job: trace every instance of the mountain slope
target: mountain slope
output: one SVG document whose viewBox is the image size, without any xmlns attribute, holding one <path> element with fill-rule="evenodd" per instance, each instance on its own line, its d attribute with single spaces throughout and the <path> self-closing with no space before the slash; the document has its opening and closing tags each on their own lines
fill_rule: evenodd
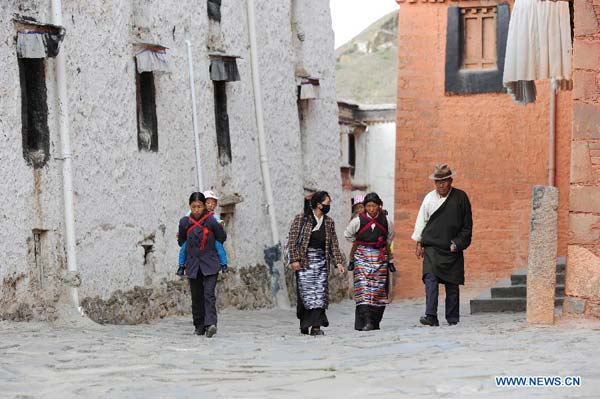
<svg viewBox="0 0 600 399">
<path fill-rule="evenodd" d="M 398 10 L 385 16 L 366 29 L 353 39 L 336 50 L 336 83 L 338 99 L 352 100 L 360 103 L 371 104 L 396 103 L 397 82 L 397 52 Z"/>
</svg>

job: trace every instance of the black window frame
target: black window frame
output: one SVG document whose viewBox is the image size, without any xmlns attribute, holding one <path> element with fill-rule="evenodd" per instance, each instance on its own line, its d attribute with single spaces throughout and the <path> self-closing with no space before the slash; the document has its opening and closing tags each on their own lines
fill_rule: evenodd
<svg viewBox="0 0 600 399">
<path fill-rule="evenodd" d="M 209 19 L 219 23 L 221 22 L 221 8 L 222 0 L 207 0 L 207 12 Z"/>
<path fill-rule="evenodd" d="M 136 95 L 138 146 L 138 151 L 158 152 L 159 148 L 158 143 L 158 129 L 156 105 L 156 95 L 155 76 L 153 71 L 141 72 L 136 72 Z M 147 134 L 150 136 L 150 142 L 148 146 L 141 137 Z"/>
<path fill-rule="evenodd" d="M 232 160 L 232 156 L 228 110 L 227 103 L 227 85 L 226 81 L 217 81 L 213 80 L 214 96 L 215 126 L 219 161 L 222 166 L 230 164 Z"/>
<path fill-rule="evenodd" d="M 446 43 L 445 82 L 445 93 L 450 94 L 469 94 L 498 93 L 505 92 L 502 81 L 503 77 L 508 30 L 510 18 L 510 6 L 506 3 L 497 4 L 497 11 L 496 20 L 497 24 L 496 36 L 497 68 L 482 70 L 469 70 L 461 69 L 462 64 L 464 36 L 464 29 L 461 16 L 461 7 L 457 6 L 448 7 Z"/>
<path fill-rule="evenodd" d="M 50 156 L 50 145 L 48 121 L 47 87 L 46 84 L 46 58 L 18 58 L 19 75 L 20 79 L 21 97 L 22 142 L 23 156 L 27 163 L 36 169 L 44 167 L 48 161 Z"/>
</svg>

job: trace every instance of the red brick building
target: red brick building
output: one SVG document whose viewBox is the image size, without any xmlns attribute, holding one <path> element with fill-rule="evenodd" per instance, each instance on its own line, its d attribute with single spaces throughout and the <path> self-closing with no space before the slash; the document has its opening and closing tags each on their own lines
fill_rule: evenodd
<svg viewBox="0 0 600 399">
<path fill-rule="evenodd" d="M 510 275 L 511 271 L 527 266 L 529 224 L 532 187 L 537 184 L 548 184 L 550 96 L 549 82 L 537 82 L 538 94 L 536 103 L 525 106 L 516 104 L 502 89 L 502 71 L 509 12 L 513 2 L 465 0 L 458 1 L 442 0 L 397 0 L 400 5 L 399 28 L 396 176 L 395 203 L 396 237 L 395 246 L 396 258 L 401 260 L 395 287 L 396 297 L 424 296 L 420 262 L 414 256 L 415 244 L 410 238 L 422 198 L 435 187 L 428 178 L 436 163 L 447 163 L 456 171 L 455 186 L 468 192 L 473 206 L 474 218 L 473 244 L 466 254 L 466 287 L 476 291 Z M 559 256 L 566 256 L 568 239 L 571 138 L 573 119 L 572 96 L 588 95 L 596 101 L 600 98 L 598 89 L 588 92 L 588 87 L 576 83 L 575 92 L 558 92 L 556 104 L 556 185 L 560 190 L 559 231 Z M 600 69 L 600 44 L 594 43 L 595 65 Z M 584 75 L 595 84 L 600 81 L 597 73 Z M 575 106 L 575 116 L 593 110 Z M 595 125 L 587 136 L 600 137 Z M 599 254 L 600 248 L 596 245 L 594 250 Z M 595 115 L 600 118 L 600 110 Z"/>
<path fill-rule="evenodd" d="M 566 313 L 583 314 L 600 318 L 600 3 L 595 0 L 576 0 L 575 5 L 574 75 L 572 140 L 571 144 L 572 152 L 571 160 L 568 249 L 566 277 L 566 290 L 567 298 L 563 309 Z"/>
</svg>

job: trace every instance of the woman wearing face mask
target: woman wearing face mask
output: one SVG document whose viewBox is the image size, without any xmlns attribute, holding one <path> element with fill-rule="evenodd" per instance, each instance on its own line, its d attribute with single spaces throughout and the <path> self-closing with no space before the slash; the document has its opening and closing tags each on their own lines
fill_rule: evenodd
<svg viewBox="0 0 600 399">
<path fill-rule="evenodd" d="M 326 215 L 330 209 L 331 198 L 327 192 L 321 191 L 314 194 L 310 200 L 310 207 L 302 214 L 296 216 L 293 221 L 288 236 L 288 243 L 290 263 L 296 273 L 297 291 L 297 316 L 300 321 L 300 329 L 302 334 L 308 334 L 316 336 L 325 334 L 320 328 L 329 326 L 326 314 L 326 310 L 328 306 L 328 265 L 336 265 L 341 274 L 345 271 L 333 220 Z"/>
<path fill-rule="evenodd" d="M 378 330 L 386 306 L 389 302 L 388 298 L 389 288 L 389 272 L 394 272 L 392 253 L 390 248 L 394 235 L 393 221 L 389 218 L 382 208 L 383 202 L 376 193 L 368 193 L 364 199 L 365 211 L 351 221 L 345 231 L 344 236 L 353 243 L 353 257 L 350 261 L 348 269 L 353 270 L 356 307 L 355 318 L 355 329 L 363 331 Z"/>
</svg>

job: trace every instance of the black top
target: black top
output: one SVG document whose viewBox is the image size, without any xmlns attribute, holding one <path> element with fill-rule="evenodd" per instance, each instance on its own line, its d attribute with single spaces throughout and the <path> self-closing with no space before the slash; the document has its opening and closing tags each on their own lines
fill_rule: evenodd
<svg viewBox="0 0 600 399">
<path fill-rule="evenodd" d="M 308 247 L 314 249 L 320 249 L 325 250 L 326 242 L 325 223 L 324 219 L 322 223 L 318 230 L 312 232 L 310 238 Z M 316 226 L 317 222 L 313 214 L 313 226 Z"/>
<path fill-rule="evenodd" d="M 376 223 L 374 228 L 369 227 L 365 229 L 361 234 L 360 232 L 367 226 L 369 226 L 373 223 L 372 219 L 368 218 L 365 213 L 359 214 L 360 222 L 360 226 L 356 236 L 356 240 L 364 242 L 377 242 L 381 236 L 385 240 L 387 240 L 389 227 L 388 226 L 387 219 L 386 215 L 381 212 L 375 219 Z M 378 226 L 378 224 L 385 228 L 385 230 Z"/>
<path fill-rule="evenodd" d="M 423 274 L 432 273 L 442 280 L 456 284 L 464 284 L 464 262 L 463 251 L 467 249 L 471 242 L 473 224 L 471 206 L 468 196 L 464 191 L 453 188 L 447 199 L 436 212 L 432 214 L 422 233 L 421 243 L 425 248 L 423 267 Z M 457 252 L 450 251 L 451 242 L 457 246 Z"/>
</svg>

